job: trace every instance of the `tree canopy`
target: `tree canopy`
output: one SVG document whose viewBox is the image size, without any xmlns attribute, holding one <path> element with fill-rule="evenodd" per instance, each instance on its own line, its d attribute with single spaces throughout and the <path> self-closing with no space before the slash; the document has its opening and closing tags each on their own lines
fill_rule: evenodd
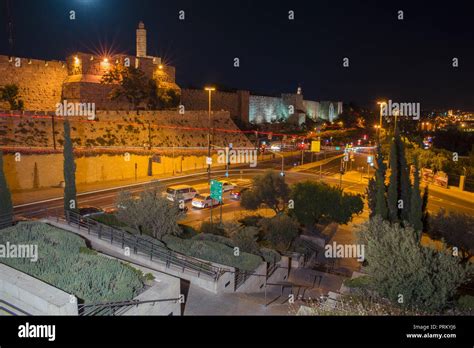
<svg viewBox="0 0 474 348">
<path fill-rule="evenodd" d="M 162 239 L 166 234 L 179 235 L 182 231 L 177 222 L 183 217 L 183 213 L 179 209 L 178 205 L 170 203 L 162 194 L 162 191 L 158 188 L 150 188 L 141 192 L 139 197 L 133 197 L 131 193 L 126 191 L 120 193 L 117 200 L 117 205 L 118 209 L 117 214 L 118 219 L 130 226 L 142 234 L 148 234 L 157 239 Z"/>
<path fill-rule="evenodd" d="M 261 175 L 259 175 L 253 178 L 253 188 L 244 192 L 241 199 L 241 206 L 246 209 L 251 210 L 256 210 L 263 204 L 275 211 L 277 213 L 284 211 L 286 202 L 287 202 L 289 196 L 290 190 L 283 177 L 274 171 L 270 170 Z"/>
<path fill-rule="evenodd" d="M 299 222 L 309 229 L 313 229 L 315 224 L 329 222 L 334 222 L 342 224 L 346 224 L 352 220 L 353 214 L 360 214 L 363 210 L 363 201 L 360 195 L 355 195 L 343 192 L 340 188 L 332 187 L 327 184 L 309 181 L 296 183 L 292 189 L 291 197 L 294 202 L 294 208 L 292 212 L 296 217 Z"/>
<path fill-rule="evenodd" d="M 458 287 L 467 281 L 472 273 L 472 266 L 463 266 L 460 262 L 460 258 L 420 245 L 417 234 L 412 227 L 403 227 L 398 224 L 391 224 L 377 216 L 360 227 L 359 234 L 359 242 L 365 245 L 365 258 L 368 264 L 366 270 L 371 278 L 371 286 L 382 296 L 387 298 L 393 303 L 405 307 L 418 308 L 429 311 L 437 311 L 445 309 L 456 294 Z"/>
</svg>

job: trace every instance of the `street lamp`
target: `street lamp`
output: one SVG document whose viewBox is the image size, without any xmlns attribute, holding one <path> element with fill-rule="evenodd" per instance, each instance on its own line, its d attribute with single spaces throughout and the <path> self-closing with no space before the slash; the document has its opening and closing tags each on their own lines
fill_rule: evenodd
<svg viewBox="0 0 474 348">
<path fill-rule="evenodd" d="M 380 144 L 380 134 L 382 127 L 382 105 L 386 104 L 386 102 L 384 101 L 380 101 L 376 103 L 380 106 L 380 115 L 378 131 L 378 141 Z"/>
<path fill-rule="evenodd" d="M 207 158 L 208 166 L 207 170 L 208 174 L 208 180 L 210 184 L 211 170 L 211 166 L 210 162 L 211 154 L 210 156 L 211 148 L 211 93 L 217 89 L 214 87 L 205 87 L 205 90 L 208 91 L 208 154 Z"/>
<path fill-rule="evenodd" d="M 284 171 L 284 155 L 281 154 L 273 151 L 272 150 L 268 150 L 268 151 L 281 157 L 282 161 L 281 166 L 281 170 L 280 175 L 284 177 L 285 176 Z"/>
</svg>

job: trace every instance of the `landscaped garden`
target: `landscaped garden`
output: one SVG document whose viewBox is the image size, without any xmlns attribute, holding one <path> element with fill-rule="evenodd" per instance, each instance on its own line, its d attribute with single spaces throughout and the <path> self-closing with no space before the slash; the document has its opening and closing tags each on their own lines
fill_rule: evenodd
<svg viewBox="0 0 474 348">
<path fill-rule="evenodd" d="M 8 242 L 12 244 L 37 245 L 38 257 L 36 263 L 26 258 L 1 258 L 0 262 L 32 276 L 75 296 L 86 304 L 132 300 L 144 289 L 144 277 L 141 271 L 135 269 L 119 261 L 102 256 L 87 247 L 85 241 L 78 236 L 44 223 L 34 222 L 21 222 L 15 226 L 4 229 L 0 232 L 0 244 L 4 245 Z"/>
</svg>

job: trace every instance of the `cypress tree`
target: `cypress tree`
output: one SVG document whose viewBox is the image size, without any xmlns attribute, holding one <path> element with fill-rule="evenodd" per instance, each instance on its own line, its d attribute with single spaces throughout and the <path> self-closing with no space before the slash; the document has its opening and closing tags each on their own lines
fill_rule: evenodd
<svg viewBox="0 0 474 348">
<path fill-rule="evenodd" d="M 409 221 L 412 226 L 417 233 L 420 240 L 421 236 L 421 233 L 423 229 L 423 202 L 421 197 L 420 186 L 419 170 L 418 165 L 418 160 L 419 159 L 415 158 L 415 167 L 414 180 L 413 187 L 411 191 L 411 201 L 410 208 L 411 208 L 409 216 Z"/>
<path fill-rule="evenodd" d="M 396 141 L 396 134 L 391 143 L 389 163 L 390 163 L 390 180 L 388 188 L 387 201 L 389 221 L 393 222 L 398 222 L 398 212 L 399 182 L 398 147 Z"/>
<path fill-rule="evenodd" d="M 75 173 L 76 167 L 74 159 L 73 147 L 70 132 L 70 126 L 69 121 L 66 120 L 64 123 L 64 148 L 63 152 L 64 158 L 64 180 L 65 184 L 64 193 L 64 207 L 65 211 L 72 211 L 76 209 L 77 200 L 76 199 L 76 192 Z"/>
<path fill-rule="evenodd" d="M 0 228 L 11 226 L 13 221 L 13 206 L 11 196 L 6 179 L 3 168 L 3 153 L 4 152 L 0 151 Z"/>
<path fill-rule="evenodd" d="M 368 206 L 370 211 L 369 216 L 369 218 L 373 218 L 376 214 L 376 196 L 377 190 L 376 181 L 374 178 L 370 178 L 368 182 L 368 185 L 366 189 L 366 193 L 368 202 Z"/>
<path fill-rule="evenodd" d="M 423 193 L 422 202 L 422 220 L 424 229 L 426 232 L 429 228 L 428 223 L 429 215 L 427 211 L 428 198 L 429 194 L 428 190 L 428 186 L 425 186 Z"/>
<path fill-rule="evenodd" d="M 399 134 L 396 135 L 397 148 L 398 152 L 399 172 L 400 179 L 399 180 L 399 198 L 403 203 L 403 208 L 399 212 L 401 221 L 409 221 L 410 211 L 411 193 L 410 170 L 406 160 L 404 144 Z"/>
<path fill-rule="evenodd" d="M 380 215 L 385 221 L 388 217 L 388 211 L 386 197 L 386 188 L 385 183 L 386 167 L 383 161 L 384 159 L 381 151 L 380 144 L 377 150 L 377 165 L 375 185 L 376 186 L 375 207 L 375 215 Z"/>
</svg>

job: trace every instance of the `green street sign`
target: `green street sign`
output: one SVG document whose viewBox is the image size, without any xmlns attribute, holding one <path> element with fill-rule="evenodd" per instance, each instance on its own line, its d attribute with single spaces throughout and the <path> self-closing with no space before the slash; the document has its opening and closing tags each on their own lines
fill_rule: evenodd
<svg viewBox="0 0 474 348">
<path fill-rule="evenodd" d="M 211 198 L 219 201 L 220 203 L 222 200 L 223 187 L 222 183 L 216 180 L 212 179 L 210 182 L 210 194 Z"/>
</svg>

